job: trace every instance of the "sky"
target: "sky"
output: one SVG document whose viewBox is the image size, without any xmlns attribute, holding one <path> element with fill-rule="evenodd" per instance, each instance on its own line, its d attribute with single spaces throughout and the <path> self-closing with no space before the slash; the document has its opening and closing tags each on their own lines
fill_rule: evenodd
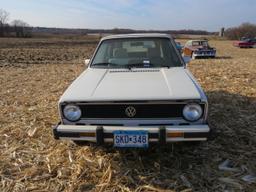
<svg viewBox="0 0 256 192">
<path fill-rule="evenodd" d="M 256 23 L 256 0 L 0 0 L 0 9 L 4 9 L 10 13 L 10 22 L 15 19 L 25 20 L 30 26 L 73 28 L 108 29 L 119 28 L 142 29 L 170 30 L 191 29 L 197 30 L 218 31 L 222 27 L 233 27 L 245 22 Z"/>
</svg>

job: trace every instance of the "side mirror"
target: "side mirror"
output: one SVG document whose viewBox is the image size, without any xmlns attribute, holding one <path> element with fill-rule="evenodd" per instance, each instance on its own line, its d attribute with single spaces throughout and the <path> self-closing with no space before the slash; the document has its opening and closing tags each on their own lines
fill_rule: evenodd
<svg viewBox="0 0 256 192">
<path fill-rule="evenodd" d="M 85 66 L 88 66 L 90 62 L 90 59 L 85 59 L 84 63 L 85 61 Z"/>
<path fill-rule="evenodd" d="M 191 57 L 187 56 L 183 56 L 183 59 L 186 64 L 187 64 L 191 61 Z"/>
</svg>

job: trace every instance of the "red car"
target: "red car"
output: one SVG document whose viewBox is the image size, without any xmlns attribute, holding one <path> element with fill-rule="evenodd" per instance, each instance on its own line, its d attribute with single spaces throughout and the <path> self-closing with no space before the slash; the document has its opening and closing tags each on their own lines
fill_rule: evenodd
<svg viewBox="0 0 256 192">
<path fill-rule="evenodd" d="M 254 39 L 246 39 L 238 41 L 233 42 L 233 44 L 235 47 L 244 48 L 251 48 L 256 47 L 256 38 Z"/>
</svg>

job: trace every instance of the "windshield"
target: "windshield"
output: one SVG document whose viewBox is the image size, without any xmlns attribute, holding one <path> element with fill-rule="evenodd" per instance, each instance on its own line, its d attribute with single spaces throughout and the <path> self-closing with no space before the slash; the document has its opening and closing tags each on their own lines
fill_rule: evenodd
<svg viewBox="0 0 256 192">
<path fill-rule="evenodd" d="M 125 39 L 112 39 L 103 41 L 98 49 L 96 54 L 92 62 L 91 67 L 110 68 L 121 68 L 140 67 L 144 68 L 153 67 L 178 67 L 183 66 L 180 59 L 177 54 L 169 39 L 165 38 L 129 38 Z"/>
<path fill-rule="evenodd" d="M 192 44 L 194 46 L 201 46 L 208 47 L 208 42 L 206 41 L 193 41 Z"/>
</svg>

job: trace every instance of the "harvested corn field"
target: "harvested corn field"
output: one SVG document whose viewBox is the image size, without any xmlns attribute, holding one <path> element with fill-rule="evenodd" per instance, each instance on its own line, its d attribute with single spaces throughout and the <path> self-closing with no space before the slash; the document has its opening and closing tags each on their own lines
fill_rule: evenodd
<svg viewBox="0 0 256 192">
<path fill-rule="evenodd" d="M 0 96 L 0 106 L 1 110 L 0 121 L 0 172 L 1 178 L 0 191 L 138 191 L 181 191 L 185 192 L 194 191 L 256 191 L 256 78 L 256 49 L 241 49 L 233 47 L 231 41 L 210 41 L 210 45 L 217 47 L 217 59 L 207 59 L 193 60 L 188 66 L 202 86 L 208 97 L 210 110 L 209 119 L 209 124 L 213 131 L 212 137 L 209 141 L 194 145 L 190 143 L 176 143 L 161 147 L 155 144 L 147 150 L 136 150 L 132 149 L 122 150 L 115 149 L 110 146 L 99 147 L 92 144 L 80 147 L 68 141 L 57 141 L 53 139 L 52 127 L 58 120 L 57 101 L 69 84 L 84 70 L 83 59 L 91 56 L 96 46 L 96 40 L 92 39 L 71 40 L 65 39 L 0 39 L 0 81 L 1 85 Z"/>
<path fill-rule="evenodd" d="M 21 39 L 5 38 L 0 40 L 0 66 L 20 65 L 32 64 L 67 64 L 78 63 L 84 58 L 89 56 L 88 54 L 94 51 L 96 45 L 99 38 L 95 37 L 83 39 L 73 39 L 73 40 L 62 38 L 51 38 L 47 39 L 43 38 L 33 39 Z"/>
</svg>

